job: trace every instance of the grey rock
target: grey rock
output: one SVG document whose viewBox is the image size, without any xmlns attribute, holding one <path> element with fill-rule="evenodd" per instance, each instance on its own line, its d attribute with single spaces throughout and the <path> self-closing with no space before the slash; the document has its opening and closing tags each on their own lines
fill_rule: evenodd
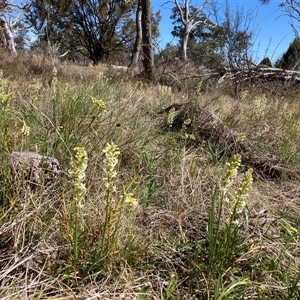
<svg viewBox="0 0 300 300">
<path fill-rule="evenodd" d="M 10 153 L 10 165 L 12 176 L 14 181 L 21 181 L 28 182 L 31 186 L 42 185 L 47 185 L 55 182 L 59 177 L 61 170 L 61 165 L 59 161 L 55 158 L 42 156 L 34 152 L 14 152 L 14 151 Z"/>
</svg>

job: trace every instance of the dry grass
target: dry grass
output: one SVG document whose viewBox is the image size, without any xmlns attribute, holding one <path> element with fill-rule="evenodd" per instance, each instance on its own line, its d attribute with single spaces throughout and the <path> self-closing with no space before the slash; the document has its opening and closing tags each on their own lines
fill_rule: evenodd
<svg viewBox="0 0 300 300">
<path fill-rule="evenodd" d="M 215 263 L 225 260 L 219 279 L 208 262 L 210 258 L 207 228 L 214 189 L 220 184 L 228 158 L 215 156 L 205 143 L 196 146 L 182 131 L 166 130 L 167 115 L 157 115 L 158 110 L 175 102 L 191 101 L 215 113 L 227 126 L 251 139 L 262 149 L 279 156 L 294 170 L 299 170 L 299 114 L 298 103 L 290 99 L 256 98 L 252 95 L 245 95 L 240 100 L 219 94 L 217 89 L 197 95 L 194 90 L 184 89 L 180 92 L 137 81 L 131 81 L 125 77 L 111 78 L 108 72 L 104 77 L 96 68 L 65 65 L 58 67 L 58 83 L 53 85 L 52 71 L 34 73 L 27 66 L 40 64 L 34 60 L 26 63 L 8 61 L 4 71 L 5 84 L 1 84 L 0 97 L 1 114 L 6 115 L 0 122 L 1 181 L 0 186 L 0 299 L 256 299 L 299 299 L 300 242 L 299 237 L 299 197 L 298 176 L 270 181 L 255 177 L 246 199 L 247 213 L 241 215 L 237 238 L 241 238 L 241 244 L 234 248 L 230 257 L 216 257 Z M 113 251 L 97 253 L 105 219 L 104 155 L 102 151 L 109 141 L 120 147 L 118 174 L 113 181 L 117 191 L 116 200 L 126 191 L 131 192 L 139 203 L 136 208 L 123 207 Z M 13 186 L 8 167 L 8 151 L 32 151 L 57 158 L 62 164 L 63 171 L 59 181 L 47 188 L 40 186 L 34 191 L 18 186 Z M 89 157 L 85 183 L 87 190 L 80 209 L 79 259 L 75 262 L 70 255 L 72 220 L 71 210 L 74 205 L 72 190 L 73 179 L 68 176 L 73 147 L 84 147 Z M 228 192 L 228 198 L 234 197 L 245 171 L 242 165 Z M 230 285 L 246 278 L 250 281 L 246 285 L 233 287 L 231 295 L 222 295 Z M 13 63 L 23 70 L 26 80 L 13 70 Z M 25 122 L 31 128 L 28 135 L 21 132 Z M 176 274 L 174 289 L 170 286 L 171 274 Z M 227 245 L 220 234 L 219 249 Z M 226 224 L 227 212 L 220 219 L 221 225 Z M 96 100 L 104 101 L 104 110 Z M 12 98 L 4 98 L 12 92 Z"/>
</svg>

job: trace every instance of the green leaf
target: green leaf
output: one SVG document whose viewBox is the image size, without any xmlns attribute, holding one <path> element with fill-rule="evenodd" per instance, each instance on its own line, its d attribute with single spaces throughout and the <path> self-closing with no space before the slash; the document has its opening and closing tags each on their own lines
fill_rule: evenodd
<svg viewBox="0 0 300 300">
<path fill-rule="evenodd" d="M 171 299 L 170 298 L 176 287 L 177 283 L 177 275 L 173 273 L 172 273 L 165 292 L 165 300 Z"/>
<path fill-rule="evenodd" d="M 150 287 L 148 284 L 147 286 L 143 287 L 139 292 L 137 296 L 136 300 L 143 300 L 146 295 L 146 294 Z"/>
</svg>

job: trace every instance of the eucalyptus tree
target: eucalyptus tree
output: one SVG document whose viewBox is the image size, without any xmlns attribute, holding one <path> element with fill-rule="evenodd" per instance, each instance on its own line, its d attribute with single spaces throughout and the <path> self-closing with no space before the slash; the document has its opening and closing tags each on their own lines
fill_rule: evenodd
<svg viewBox="0 0 300 300">
<path fill-rule="evenodd" d="M 211 68 L 222 66 L 241 67 L 245 65 L 250 58 L 249 49 L 251 46 L 251 40 L 254 33 L 255 21 L 251 11 L 244 12 L 241 8 L 233 11 L 228 2 L 221 6 L 216 1 L 212 0 L 207 7 L 205 14 L 203 11 L 194 18 L 195 26 L 190 30 L 189 37 L 187 44 L 187 50 L 189 54 L 189 58 L 197 65 L 202 67 Z M 180 11 L 174 6 L 172 16 L 174 27 L 172 35 L 182 40 L 184 35 L 185 29 L 181 21 Z M 191 13 L 198 8 L 190 6 Z"/>
<path fill-rule="evenodd" d="M 16 28 L 20 27 L 19 18 L 23 15 L 26 4 L 18 3 L 20 4 L 10 2 L 6 0 L 0 0 L 0 44 L 12 54 L 17 54 L 16 46 L 15 44 Z"/>
<path fill-rule="evenodd" d="M 203 15 L 203 11 L 209 2 L 209 0 L 205 0 L 200 6 L 196 7 L 190 7 L 189 2 L 191 1 L 189 0 L 182 0 L 182 4 L 177 0 L 169 0 L 171 1 L 167 1 L 175 4 L 177 10 L 178 10 L 180 17 L 180 21 L 182 22 L 183 26 L 183 33 L 181 37 L 181 44 L 180 59 L 184 61 L 188 60 L 187 59 L 187 49 L 188 41 L 190 33 L 193 28 L 194 27 L 201 23 L 206 23 L 206 19 L 200 18 L 199 17 L 200 13 L 201 14 Z"/>
<path fill-rule="evenodd" d="M 128 69 L 130 71 L 134 69 L 138 64 L 139 58 L 142 57 L 142 59 L 144 70 L 144 75 L 149 78 L 153 77 L 154 62 L 153 45 L 153 41 L 160 35 L 159 28 L 159 23 L 161 19 L 160 11 L 158 11 L 154 14 L 152 10 L 151 4 L 151 0 L 137 0 L 136 13 L 136 25 L 135 40 L 134 44 L 130 63 Z"/>
<path fill-rule="evenodd" d="M 202 12 L 193 20 L 198 23 L 193 27 L 189 33 L 189 38 L 187 42 L 186 48 L 186 52 L 188 52 L 189 59 L 193 61 L 196 65 L 200 66 L 211 67 L 211 64 L 215 62 L 222 63 L 222 58 L 216 50 L 220 48 L 223 44 L 220 35 L 223 34 L 222 28 L 218 27 L 218 26 L 208 19 L 207 15 Z M 175 37 L 179 39 L 180 46 L 178 44 L 179 52 L 179 57 L 182 57 L 182 42 L 184 35 L 185 29 L 182 23 L 180 15 L 180 11 L 175 6 L 172 10 L 171 20 L 172 18 L 173 20 L 174 27 L 171 33 Z M 190 8 L 191 11 L 198 9 L 192 6 Z"/>
<path fill-rule="evenodd" d="M 69 50 L 75 51 L 92 60 L 93 64 L 95 65 L 119 51 L 126 51 L 126 46 L 130 40 L 132 40 L 135 29 L 131 16 L 135 0 L 68 0 L 64 1 L 46 0 L 33 0 L 26 13 L 27 22 L 34 28 L 40 40 L 48 43 L 48 45 L 54 45 L 63 46 Z"/>
<path fill-rule="evenodd" d="M 151 0 L 142 0 L 142 21 L 141 25 L 142 29 L 142 41 L 143 45 L 142 46 L 143 58 L 144 72 L 146 76 L 150 79 L 153 77 L 154 63 L 153 49 L 152 42 L 152 28 L 151 23 L 152 15 Z"/>
<path fill-rule="evenodd" d="M 136 15 L 135 23 L 136 29 L 135 35 L 136 33 L 136 35 L 132 53 L 132 55 L 130 63 L 128 67 L 128 70 L 131 70 L 135 68 L 138 64 L 138 62 L 142 46 L 142 17 L 143 13 L 142 6 L 142 0 L 137 0 Z"/>
</svg>

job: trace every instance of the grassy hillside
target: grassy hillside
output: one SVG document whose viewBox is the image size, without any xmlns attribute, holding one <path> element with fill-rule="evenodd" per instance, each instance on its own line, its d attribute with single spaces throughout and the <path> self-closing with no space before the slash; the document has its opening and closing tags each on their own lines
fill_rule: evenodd
<svg viewBox="0 0 300 300">
<path fill-rule="evenodd" d="M 300 223 L 299 219 L 300 192 L 298 171 L 300 162 L 300 113 L 298 99 L 258 94 L 253 91 L 243 91 L 238 98 L 230 97 L 215 86 L 201 90 L 201 82 L 194 82 L 188 87 L 183 83 L 179 89 L 114 75 L 95 68 L 68 66 L 44 68 L 36 62 L 11 62 L 2 65 L 0 81 L 0 161 L 0 299 L 7 299 L 296 299 L 300 298 Z M 239 134 L 239 139 L 247 139 L 263 154 L 280 158 L 283 172 L 275 179 L 266 179 L 241 161 L 241 153 L 224 151 L 208 139 L 201 139 L 190 125 L 197 116 L 191 112 L 185 115 L 183 126 L 173 130 L 174 111 L 157 114 L 163 108 L 177 102 L 188 102 L 214 113 L 227 126 Z M 51 185 L 40 185 L 33 188 L 23 180 L 14 181 L 10 173 L 9 156 L 10 151 L 31 151 L 58 159 L 63 167 L 58 181 Z"/>
</svg>

